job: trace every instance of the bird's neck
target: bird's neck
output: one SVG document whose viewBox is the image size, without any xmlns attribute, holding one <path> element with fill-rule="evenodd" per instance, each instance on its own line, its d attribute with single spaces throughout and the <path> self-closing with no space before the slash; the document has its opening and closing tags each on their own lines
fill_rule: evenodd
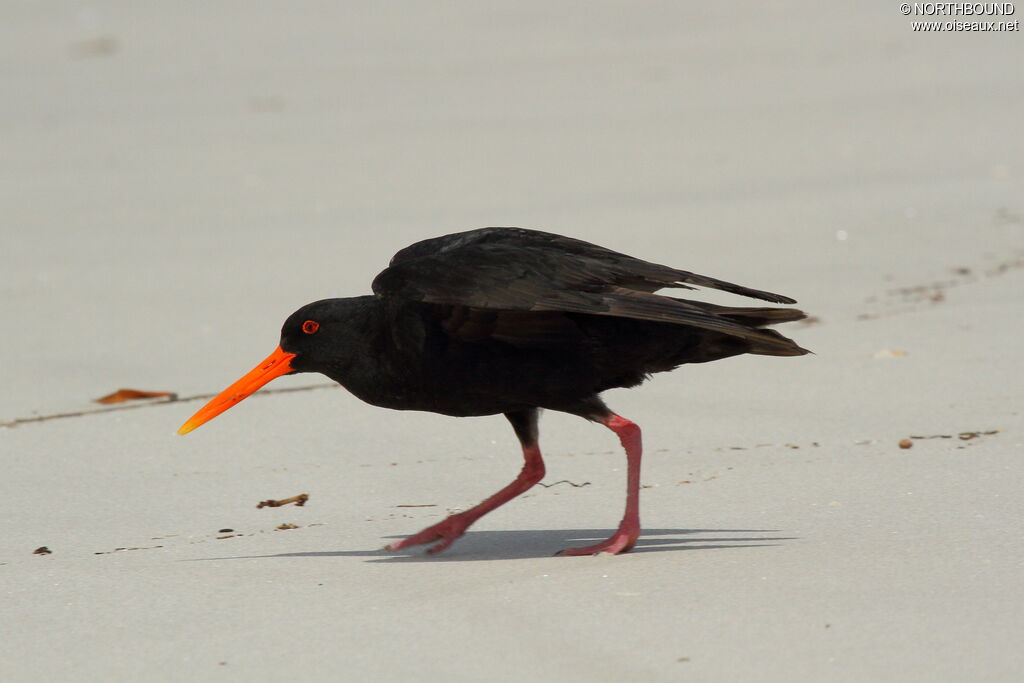
<svg viewBox="0 0 1024 683">
<path fill-rule="evenodd" d="M 415 306 L 404 305 L 396 306 L 371 295 L 353 300 L 353 305 L 347 316 L 351 334 L 346 336 L 344 353 L 339 362 L 321 370 L 326 375 L 344 386 L 357 397 L 371 404 L 384 407 L 403 408 L 408 400 L 407 394 L 417 386 L 421 372 L 424 323 Z"/>
</svg>

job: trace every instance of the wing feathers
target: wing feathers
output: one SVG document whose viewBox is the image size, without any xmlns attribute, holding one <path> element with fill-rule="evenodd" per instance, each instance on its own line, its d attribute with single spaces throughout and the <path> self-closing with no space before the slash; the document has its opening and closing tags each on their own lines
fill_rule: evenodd
<svg viewBox="0 0 1024 683">
<path fill-rule="evenodd" d="M 401 250 L 373 282 L 373 292 L 382 297 L 480 309 L 515 311 L 555 311 L 610 316 L 694 326 L 777 346 L 787 344 L 800 348 L 782 336 L 757 329 L 761 325 L 798 319 L 804 315 L 792 309 L 736 309 L 656 295 L 654 291 L 666 287 L 691 289 L 701 286 L 777 303 L 796 303 L 792 298 L 637 259 L 583 241 L 542 232 L 513 228 L 487 228 L 426 240 Z"/>
<path fill-rule="evenodd" d="M 646 293 L 627 294 L 577 295 L 570 297 L 548 297 L 537 302 L 531 310 L 572 312 L 687 325 L 759 341 L 770 344 L 778 344 L 782 341 L 777 337 L 757 328 L 738 323 L 729 318 L 692 305 L 685 301 Z"/>
</svg>

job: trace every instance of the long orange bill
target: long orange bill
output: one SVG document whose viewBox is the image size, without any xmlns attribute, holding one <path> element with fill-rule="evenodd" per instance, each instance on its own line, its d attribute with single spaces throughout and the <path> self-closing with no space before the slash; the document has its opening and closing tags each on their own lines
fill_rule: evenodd
<svg viewBox="0 0 1024 683">
<path fill-rule="evenodd" d="M 179 428 L 178 434 L 184 435 L 200 426 L 209 420 L 230 408 L 247 397 L 272 380 L 293 371 L 289 363 L 296 355 L 285 352 L 279 347 L 260 364 L 211 400 Z"/>
</svg>

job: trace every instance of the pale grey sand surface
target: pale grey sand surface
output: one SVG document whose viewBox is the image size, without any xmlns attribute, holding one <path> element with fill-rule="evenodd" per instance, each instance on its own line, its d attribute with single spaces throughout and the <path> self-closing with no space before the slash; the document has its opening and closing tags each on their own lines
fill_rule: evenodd
<svg viewBox="0 0 1024 683">
<path fill-rule="evenodd" d="M 1017 681 L 1024 670 L 1023 392 L 1024 184 L 1020 31 L 918 33 L 896 3 L 751 3 L 747 6 L 676 3 L 318 3 L 7 3 L 0 26 L 0 181 L 3 390 L 1 394 L 0 677 L 6 681 L 352 680 L 539 681 Z M 315 298 L 361 294 L 396 250 L 418 239 L 485 225 L 519 225 L 569 234 L 649 259 L 793 296 L 816 320 L 786 328 L 814 357 L 734 359 L 680 370 L 606 399 L 645 430 L 643 535 L 635 552 L 620 557 L 553 558 L 558 549 L 609 534 L 622 514 L 625 463 L 612 433 L 572 417 L 546 413 L 541 425 L 549 483 L 488 516 L 440 558 L 377 549 L 480 500 L 514 477 L 521 456 L 502 417 L 465 420 L 371 408 L 336 387 L 255 397 L 184 439 L 174 431 L 201 404 L 189 401 L 31 422 L 32 418 L 96 410 L 93 399 L 122 387 L 176 392 L 183 398 L 219 391 L 271 351 L 286 314 Z M 257 509 L 257 501 L 309 492 L 307 506 Z M 318 375 L 277 380 L 277 388 L 326 384 Z"/>
</svg>

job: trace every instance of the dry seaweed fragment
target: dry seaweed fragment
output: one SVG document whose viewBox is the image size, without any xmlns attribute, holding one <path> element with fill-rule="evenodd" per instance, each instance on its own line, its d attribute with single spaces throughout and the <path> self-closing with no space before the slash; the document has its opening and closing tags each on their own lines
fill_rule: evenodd
<svg viewBox="0 0 1024 683">
<path fill-rule="evenodd" d="M 965 431 L 957 433 L 957 438 L 964 441 L 973 439 L 982 436 L 986 436 L 996 434 L 1001 431 L 997 429 L 992 430 Z M 911 435 L 910 439 L 950 439 L 955 438 L 950 434 L 936 434 L 932 435 Z"/>
<path fill-rule="evenodd" d="M 541 482 L 538 482 L 540 486 L 546 488 L 550 488 L 564 483 L 569 485 L 575 488 L 579 488 L 591 485 L 589 481 L 586 482 L 576 483 L 569 480 L 560 480 L 550 484 L 546 484 Z"/>
<path fill-rule="evenodd" d="M 309 498 L 309 494 L 303 493 L 284 499 L 279 500 L 271 499 L 262 501 L 256 506 L 258 509 L 266 507 L 279 507 L 293 503 L 297 506 L 303 506 Z"/>
<path fill-rule="evenodd" d="M 961 440 L 968 440 L 973 439 L 980 436 L 996 434 L 1000 430 L 990 430 L 986 431 L 974 431 L 960 432 L 957 437 Z"/>
<path fill-rule="evenodd" d="M 144 550 L 149 549 L 156 549 L 163 548 L 163 545 L 154 545 L 156 546 L 134 547 L 118 547 L 110 551 L 94 552 L 94 555 L 111 554 L 124 551 Z"/>
<path fill-rule="evenodd" d="M 172 392 L 160 392 L 121 388 L 117 391 L 94 400 L 94 402 L 102 404 L 108 404 L 119 403 L 127 401 L 149 398 L 170 397 L 170 400 L 176 400 L 177 396 Z"/>
</svg>

